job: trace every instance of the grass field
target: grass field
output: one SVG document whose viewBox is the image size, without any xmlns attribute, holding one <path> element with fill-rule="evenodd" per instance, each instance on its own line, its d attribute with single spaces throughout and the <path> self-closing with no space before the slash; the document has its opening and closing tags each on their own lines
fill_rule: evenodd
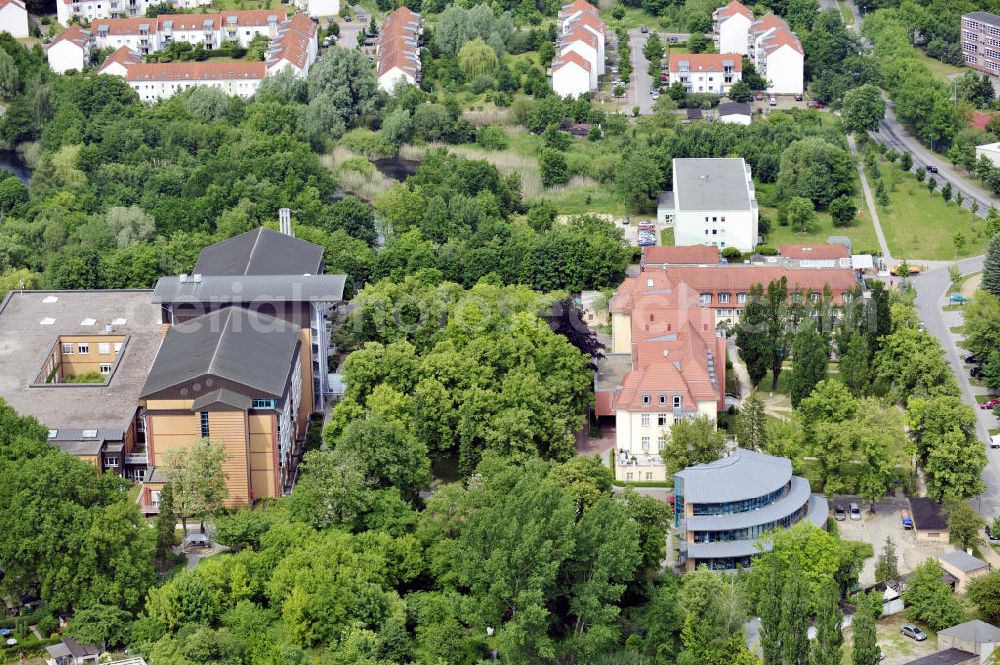
<svg viewBox="0 0 1000 665">
<path fill-rule="evenodd" d="M 944 63 L 934 58 L 929 57 L 920 49 L 916 49 L 922 62 L 927 66 L 934 75 L 944 80 L 949 80 L 949 76 L 962 73 L 967 70 L 961 67 L 958 67 Z"/>
<path fill-rule="evenodd" d="M 902 259 L 947 260 L 981 254 L 986 244 L 982 220 L 953 202 L 946 203 L 938 191 L 930 193 L 925 183 L 918 182 L 912 174 L 904 173 L 897 167 L 881 160 L 881 170 L 889 194 L 890 204 L 887 208 L 878 204 L 878 214 L 889 248 L 894 256 Z M 966 244 L 961 253 L 956 256 L 954 237 L 960 231 L 966 236 Z M 869 183 L 874 191 L 877 181 L 869 176 Z"/>
<path fill-rule="evenodd" d="M 845 25 L 850 26 L 854 26 L 854 15 L 850 5 L 850 0 L 838 0 L 838 7 L 840 11 L 842 19 Z"/>
</svg>

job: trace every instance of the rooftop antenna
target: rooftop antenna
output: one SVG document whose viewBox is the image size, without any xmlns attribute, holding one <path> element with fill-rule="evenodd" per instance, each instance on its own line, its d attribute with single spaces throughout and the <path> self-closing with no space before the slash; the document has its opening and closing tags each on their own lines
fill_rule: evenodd
<svg viewBox="0 0 1000 665">
<path fill-rule="evenodd" d="M 291 208 L 280 208 L 278 212 L 279 220 L 279 231 L 283 234 L 294 237 L 291 224 Z"/>
</svg>

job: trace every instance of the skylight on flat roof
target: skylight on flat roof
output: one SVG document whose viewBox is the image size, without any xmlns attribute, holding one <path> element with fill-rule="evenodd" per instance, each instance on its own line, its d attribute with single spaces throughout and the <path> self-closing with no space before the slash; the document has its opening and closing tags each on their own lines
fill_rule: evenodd
<svg viewBox="0 0 1000 665">
<path fill-rule="evenodd" d="M 42 302 L 48 304 L 54 303 L 58 301 L 58 297 L 53 295 L 49 295 L 44 297 Z"/>
<path fill-rule="evenodd" d="M 81 326 L 93 326 L 96 324 L 96 320 L 92 318 L 86 318 L 81 321 Z"/>
<path fill-rule="evenodd" d="M 82 435 L 83 438 L 96 438 L 98 431 L 94 429 L 88 430 L 83 430 Z"/>
<path fill-rule="evenodd" d="M 45 317 L 40 320 L 40 325 L 52 325 L 55 323 L 55 319 L 50 317 Z"/>
<path fill-rule="evenodd" d="M 58 430 L 50 430 L 52 429 L 48 430 L 48 439 L 52 439 L 56 437 L 58 433 Z"/>
<path fill-rule="evenodd" d="M 117 317 L 112 320 L 112 324 L 115 325 L 124 325 L 127 323 L 127 319 L 122 317 Z"/>
</svg>

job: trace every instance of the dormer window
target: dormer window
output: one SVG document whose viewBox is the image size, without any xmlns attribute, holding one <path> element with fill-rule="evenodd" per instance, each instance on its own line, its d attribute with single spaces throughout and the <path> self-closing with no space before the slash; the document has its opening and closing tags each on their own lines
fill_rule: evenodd
<svg viewBox="0 0 1000 665">
<path fill-rule="evenodd" d="M 666 397 L 665 393 L 660 393 L 658 397 L 659 399 L 659 404 L 661 405 L 665 405 L 666 403 Z"/>
<path fill-rule="evenodd" d="M 642 396 L 642 402 L 643 406 L 648 406 L 650 403 L 650 397 L 648 393 L 643 393 Z"/>
<path fill-rule="evenodd" d="M 673 408 L 677 409 L 681 408 L 682 404 L 682 396 L 674 394 L 673 397 Z"/>
</svg>

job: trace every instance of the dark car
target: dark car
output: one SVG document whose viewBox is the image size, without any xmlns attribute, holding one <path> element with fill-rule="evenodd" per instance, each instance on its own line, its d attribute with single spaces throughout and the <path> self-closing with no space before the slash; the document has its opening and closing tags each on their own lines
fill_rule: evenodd
<svg viewBox="0 0 1000 665">
<path fill-rule="evenodd" d="M 840 521 L 846 521 L 846 512 L 843 506 L 837 503 L 834 508 L 834 514 L 835 520 Z"/>
<path fill-rule="evenodd" d="M 971 354 L 967 356 L 966 356 L 964 360 L 965 363 L 972 364 L 978 364 L 978 360 L 976 356 L 972 354 Z"/>
<path fill-rule="evenodd" d="M 927 172 L 931 173 L 936 174 L 939 172 L 938 167 L 932 165 L 928 165 L 926 168 Z"/>
<path fill-rule="evenodd" d="M 988 540 L 992 541 L 996 541 L 1000 540 L 1000 533 L 993 534 L 990 524 L 985 525 L 985 532 Z"/>
<path fill-rule="evenodd" d="M 352 18 L 349 14 L 348 16 L 344 17 L 345 22 L 352 22 Z"/>
<path fill-rule="evenodd" d="M 823 103 L 818 100 L 812 99 L 807 102 L 807 107 L 811 109 L 823 109 L 824 107 Z"/>
<path fill-rule="evenodd" d="M 642 34 L 646 34 L 649 32 L 649 28 L 646 26 L 642 26 L 641 28 L 641 32 Z"/>
<path fill-rule="evenodd" d="M 927 635 L 917 626 L 910 624 L 904 624 L 900 629 L 901 633 L 905 636 L 909 637 L 917 641 L 923 641 L 927 639 Z"/>
<path fill-rule="evenodd" d="M 977 378 L 980 376 L 981 372 L 981 368 L 977 366 L 970 368 L 969 374 L 971 378 Z"/>
<path fill-rule="evenodd" d="M 803 101 L 803 95 L 799 94 L 796 94 L 795 97 L 795 101 L 799 101 L 799 102 Z"/>
<path fill-rule="evenodd" d="M 670 36 L 669 38 L 669 42 L 672 44 L 674 44 L 678 43 L 678 38 L 675 36 Z"/>
</svg>

